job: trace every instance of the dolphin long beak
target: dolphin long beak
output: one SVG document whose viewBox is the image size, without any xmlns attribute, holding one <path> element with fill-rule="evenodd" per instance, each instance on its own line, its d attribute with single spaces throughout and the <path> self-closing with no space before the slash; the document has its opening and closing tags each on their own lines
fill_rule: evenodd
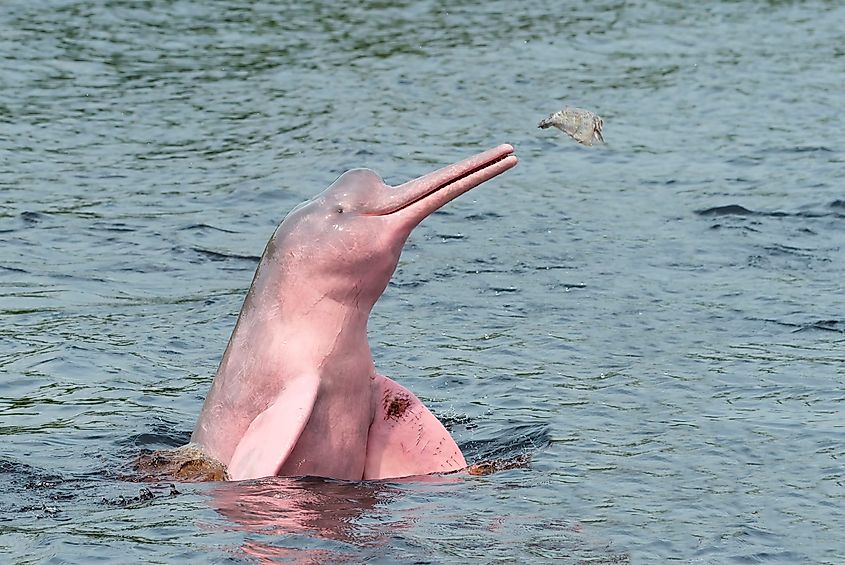
<svg viewBox="0 0 845 565">
<path fill-rule="evenodd" d="M 397 214 L 403 216 L 414 225 L 450 201 L 484 182 L 493 178 L 515 166 L 519 161 L 513 153 L 515 148 L 508 144 L 503 144 L 397 186 L 388 188 L 390 195 L 373 215 L 387 215 Z"/>
</svg>

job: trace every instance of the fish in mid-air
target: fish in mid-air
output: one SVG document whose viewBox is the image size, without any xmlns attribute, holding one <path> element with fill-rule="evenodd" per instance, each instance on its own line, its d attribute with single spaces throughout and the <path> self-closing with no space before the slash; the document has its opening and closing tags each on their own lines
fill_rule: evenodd
<svg viewBox="0 0 845 565">
<path fill-rule="evenodd" d="M 583 145 L 590 146 L 597 142 L 604 142 L 602 134 L 603 122 L 602 118 L 592 111 L 566 106 L 561 110 L 552 114 L 537 125 L 542 129 L 554 126 L 559 129 Z"/>
</svg>

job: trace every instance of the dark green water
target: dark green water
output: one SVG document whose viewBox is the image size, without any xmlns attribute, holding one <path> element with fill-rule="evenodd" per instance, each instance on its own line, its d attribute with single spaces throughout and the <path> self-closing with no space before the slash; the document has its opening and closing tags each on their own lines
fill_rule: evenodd
<svg viewBox="0 0 845 565">
<path fill-rule="evenodd" d="M 468 2 L 280 3 L 235 1 L 12 1 L 0 6 L 0 484 L 0 560 L 19 563 L 231 561 L 481 563 L 551 562 L 839 563 L 845 561 L 845 409 L 845 188 L 844 184 L 845 8 L 834 2 Z M 370 166 L 396 184 L 501 142 L 513 143 L 522 163 L 506 175 L 450 204 L 416 230 L 369 326 L 377 367 L 423 397 L 472 456 L 532 453 L 530 467 L 442 483 L 345 484 L 287 480 L 236 485 L 149 485 L 149 494 L 119 476 L 139 450 L 181 443 L 191 431 L 264 244 L 285 213 L 351 167 Z M 567 103 L 594 109 L 605 118 L 606 147 L 585 148 L 535 124 Z"/>
</svg>

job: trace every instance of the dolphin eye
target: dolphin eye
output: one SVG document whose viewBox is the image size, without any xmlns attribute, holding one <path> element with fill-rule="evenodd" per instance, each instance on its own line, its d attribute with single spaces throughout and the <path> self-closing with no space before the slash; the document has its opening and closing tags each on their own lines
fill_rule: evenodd
<svg viewBox="0 0 845 565">
<path fill-rule="evenodd" d="M 339 204 L 336 208 L 336 212 L 339 214 L 342 214 L 344 211 L 343 207 L 340 205 Z"/>
</svg>

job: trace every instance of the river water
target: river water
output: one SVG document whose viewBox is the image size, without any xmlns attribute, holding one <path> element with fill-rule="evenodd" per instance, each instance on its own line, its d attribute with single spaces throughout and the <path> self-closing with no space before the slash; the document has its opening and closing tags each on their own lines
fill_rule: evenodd
<svg viewBox="0 0 845 565">
<path fill-rule="evenodd" d="M 845 145 L 845 7 L 827 1 L 637 2 L 355 2 L 7 0 L 0 9 L 0 484 L 0 560 L 16 563 L 239 561 L 465 563 L 575 562 L 838 563 L 845 561 L 845 293 Z M 530 465 L 482 476 L 359 484 L 308 479 L 196 484 L 138 484 L 125 479 L 128 464 L 141 450 L 180 445 L 190 434 L 264 245 L 285 213 L 352 167 L 371 166 L 393 185 L 503 142 L 513 143 L 521 162 L 514 170 L 449 204 L 414 231 L 392 282 L 369 321 L 376 367 L 416 392 L 451 430 L 471 461 L 530 455 Z M 606 145 L 587 149 L 536 123 L 565 104 L 594 109 L 604 118 Z"/>
</svg>

